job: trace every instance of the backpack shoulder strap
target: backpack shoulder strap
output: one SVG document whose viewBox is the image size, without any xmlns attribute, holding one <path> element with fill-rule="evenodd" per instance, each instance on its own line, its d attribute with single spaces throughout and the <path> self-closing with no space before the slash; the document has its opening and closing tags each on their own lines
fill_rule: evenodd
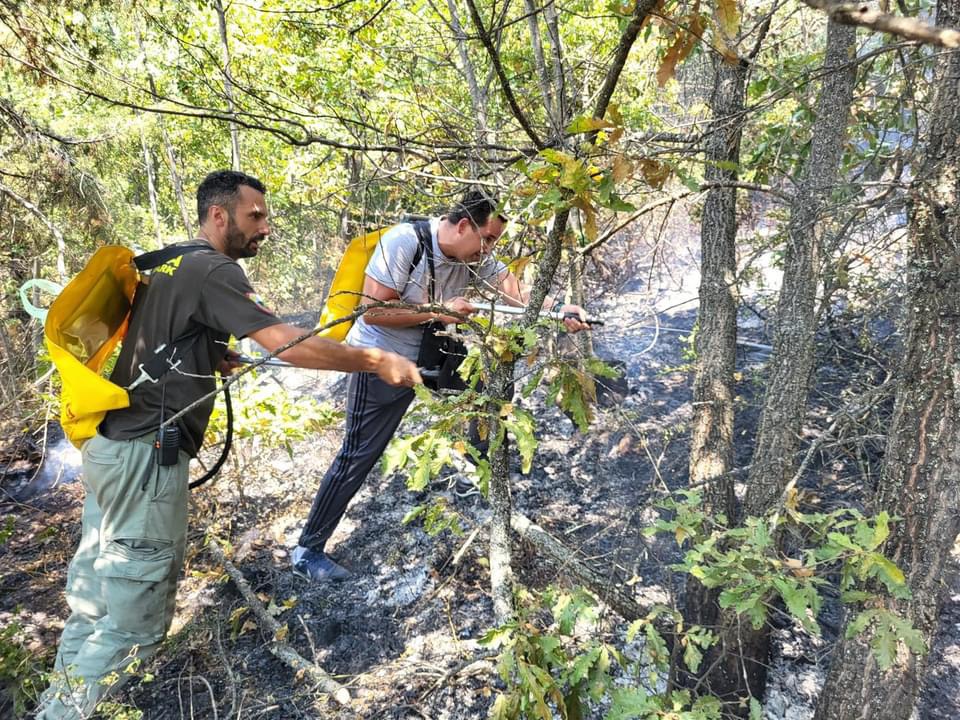
<svg viewBox="0 0 960 720">
<path fill-rule="evenodd" d="M 158 250 L 148 252 L 134 257 L 133 261 L 138 271 L 142 272 L 154 269 L 159 266 L 176 257 L 196 251 L 209 248 L 209 245 L 202 243 L 187 245 L 173 245 L 162 248 Z"/>
<path fill-rule="evenodd" d="M 429 272 L 428 295 L 428 300 L 430 303 L 434 302 L 436 291 L 435 287 L 436 283 L 433 249 L 433 245 L 429 222 L 427 221 L 418 221 L 413 224 L 418 240 L 418 246 L 412 263 L 410 269 L 411 274 L 414 267 L 419 263 L 425 251 L 427 256 Z"/>
<path fill-rule="evenodd" d="M 152 355 L 139 365 L 140 375 L 126 390 L 130 391 L 145 381 L 156 382 L 170 370 L 178 366 L 182 357 L 206 331 L 203 326 L 197 326 L 168 343 L 157 347 Z M 133 261 L 139 272 L 153 269 L 176 257 L 211 247 L 203 243 L 187 245 L 170 246 L 134 257 Z"/>
</svg>

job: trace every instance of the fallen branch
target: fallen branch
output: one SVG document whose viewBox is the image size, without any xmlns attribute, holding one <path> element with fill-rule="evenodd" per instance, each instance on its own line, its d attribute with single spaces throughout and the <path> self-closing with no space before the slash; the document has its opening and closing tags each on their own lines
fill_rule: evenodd
<svg viewBox="0 0 960 720">
<path fill-rule="evenodd" d="M 609 574 L 601 569 L 593 567 L 574 558 L 572 550 L 522 514 L 515 512 L 511 516 L 511 527 L 520 537 L 535 546 L 540 555 L 556 566 L 563 569 L 566 574 L 588 589 L 595 596 L 626 620 L 631 621 L 645 617 L 653 607 L 653 603 L 643 605 L 637 602 L 629 591 L 611 581 Z"/>
<path fill-rule="evenodd" d="M 285 634 L 286 626 L 282 627 L 270 614 L 251 588 L 241 572 L 227 557 L 217 542 L 213 540 L 207 546 L 216 561 L 222 565 L 241 593 L 248 605 L 264 628 L 270 633 L 272 639 L 268 646 L 270 651 L 298 673 L 306 676 L 324 692 L 330 694 L 340 705 L 348 706 L 351 700 L 349 691 L 319 666 L 305 659 L 282 638 Z"/>
</svg>

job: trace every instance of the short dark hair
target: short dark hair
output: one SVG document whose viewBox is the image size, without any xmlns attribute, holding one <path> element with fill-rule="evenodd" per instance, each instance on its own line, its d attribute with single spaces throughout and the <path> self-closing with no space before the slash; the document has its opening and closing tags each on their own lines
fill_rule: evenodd
<svg viewBox="0 0 960 720">
<path fill-rule="evenodd" d="M 491 216 L 496 210 L 499 204 L 497 199 L 480 190 L 472 189 L 467 192 L 460 201 L 454 204 L 447 213 L 447 219 L 451 224 L 456 224 L 463 219 L 469 219 L 478 227 L 486 224 Z M 506 221 L 505 217 L 500 213 L 496 214 L 501 220 Z"/>
<path fill-rule="evenodd" d="M 219 170 L 208 174 L 199 185 L 196 192 L 199 224 L 203 225 L 210 206 L 217 205 L 227 208 L 231 213 L 236 202 L 239 186 L 246 185 L 265 195 L 266 189 L 262 182 L 256 178 L 238 171 L 226 170 Z"/>
</svg>

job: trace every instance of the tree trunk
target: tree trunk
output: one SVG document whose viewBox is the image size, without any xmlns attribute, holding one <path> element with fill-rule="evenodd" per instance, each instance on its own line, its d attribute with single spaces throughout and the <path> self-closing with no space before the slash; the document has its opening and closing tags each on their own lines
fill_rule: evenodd
<svg viewBox="0 0 960 720">
<path fill-rule="evenodd" d="M 776 501 L 793 472 L 799 432 L 803 418 L 813 362 L 817 278 L 823 230 L 820 214 L 836 181 L 855 77 L 855 66 L 849 64 L 855 49 L 855 31 L 831 23 L 828 32 L 824 85 L 819 100 L 810 158 L 804 172 L 788 228 L 788 244 L 771 376 L 749 481 L 746 514 L 763 514 Z M 708 276 L 708 248 L 704 232 L 704 266 L 701 290 L 701 319 L 697 337 L 702 346 L 718 343 L 717 336 L 724 332 L 723 353 L 712 359 L 698 348 L 698 374 L 694 391 L 694 425 L 690 475 L 692 483 L 708 483 L 705 495 L 709 510 L 723 510 L 732 519 L 734 514 L 732 477 L 710 482 L 728 472 L 732 458 L 732 374 L 734 365 L 735 321 L 735 297 L 722 297 L 724 313 L 731 313 L 728 326 L 704 321 L 708 308 L 703 298 L 711 280 Z M 713 669 L 703 680 L 706 689 L 726 702 L 732 712 L 745 715 L 749 709 L 740 702 L 749 696 L 761 698 L 765 690 L 770 636 L 766 626 L 757 630 L 731 614 L 720 611 L 716 597 L 693 580 L 688 583 L 687 618 L 705 626 L 719 625 L 720 642 L 705 658 L 704 666 Z M 709 290 L 715 295 L 732 282 L 735 266 L 717 263 Z M 704 383 L 710 383 L 700 396 L 700 364 L 729 363 L 712 369 L 713 377 L 704 372 Z M 728 283 L 721 284 L 715 273 L 720 269 L 731 274 Z M 704 227 L 719 225 L 722 219 L 712 221 L 705 208 Z M 779 474 L 771 480 L 772 465 Z"/>
<path fill-rule="evenodd" d="M 141 130 L 141 141 L 143 153 L 144 165 L 147 181 L 147 189 L 151 215 L 158 247 L 160 247 L 162 241 L 161 234 L 161 226 L 158 209 L 155 173 L 152 154 L 147 143 L 145 131 Z"/>
<path fill-rule="evenodd" d="M 189 208 L 184 195 L 182 183 L 180 178 L 175 150 L 166 129 L 162 114 L 156 118 L 164 147 L 164 156 L 166 160 L 169 174 L 187 239 L 193 239 Z M 154 98 L 159 98 L 154 77 L 148 71 L 147 76 L 148 86 Z M 147 55 L 142 33 L 138 30 L 137 37 L 138 44 L 142 54 Z"/>
<path fill-rule="evenodd" d="M 230 58 L 226 18 L 222 0 L 214 0 L 214 7 L 217 12 L 222 49 L 224 88 L 229 114 L 234 117 L 235 109 L 232 78 L 230 70 Z M 241 171 L 241 160 L 239 140 L 239 129 L 236 123 L 231 121 L 229 125 L 231 141 L 231 155 L 232 161 L 231 166 L 234 171 Z"/>
<path fill-rule="evenodd" d="M 856 66 L 853 62 L 856 49 L 856 28 L 829 22 L 824 77 L 812 133 L 811 150 L 791 208 L 784 266 L 783 283 L 778 303 L 777 325 L 763 410 L 748 481 L 745 509 L 747 515 L 761 515 L 775 506 L 795 470 L 802 425 L 806 411 L 815 353 L 816 297 L 826 224 L 823 215 L 836 185 L 856 77 Z"/>
<path fill-rule="evenodd" d="M 491 588 L 495 618 L 498 624 L 506 623 L 513 616 L 513 582 L 510 528 L 512 505 L 510 489 L 510 452 L 507 438 L 505 433 L 503 440 L 495 449 L 491 448 L 490 461 L 491 474 L 489 492 L 492 515 L 491 519 L 489 556 L 490 560 Z M 514 361 L 501 361 L 492 369 L 489 388 L 490 395 L 496 400 L 509 402 L 513 387 Z M 490 429 L 491 437 L 498 433 L 500 422 L 499 413 L 500 403 L 494 402 L 492 406 Z"/>
<path fill-rule="evenodd" d="M 535 0 L 524 0 L 528 26 L 531 38 L 531 46 L 533 53 L 534 65 L 537 75 L 537 80 L 543 97 L 545 114 L 550 128 L 550 138 L 560 137 L 559 117 L 554 106 L 553 92 L 551 86 L 551 81 L 544 55 L 540 27 L 540 14 L 543 10 L 536 7 Z"/>
<path fill-rule="evenodd" d="M 161 117 L 158 121 L 164 146 L 168 169 L 184 228 L 188 239 L 193 238 L 189 207 L 186 200 L 178 167 L 176 152 Z"/>
<path fill-rule="evenodd" d="M 713 187 L 707 194 L 701 225 L 701 279 L 699 293 L 700 304 L 696 340 L 697 359 L 693 393 L 692 443 L 690 459 L 690 484 L 706 486 L 705 497 L 710 510 L 732 517 L 734 512 L 732 482 L 727 476 L 732 461 L 733 407 L 733 376 L 735 363 L 737 298 L 736 279 L 736 189 L 732 187 Z M 715 82 L 711 103 L 713 116 L 707 139 L 705 182 L 736 182 L 744 108 L 745 64 L 730 65 L 722 60 L 716 61 Z"/>
<path fill-rule="evenodd" d="M 564 126 L 564 121 L 572 115 L 571 103 L 568 99 L 572 84 L 568 79 L 559 29 L 559 19 L 555 4 L 551 1 L 544 4 L 544 16 L 548 32 L 552 54 L 553 84 L 553 92 L 555 101 L 554 112 L 561 130 Z"/>
<path fill-rule="evenodd" d="M 960 357 L 960 215 L 956 212 L 960 202 L 960 52 L 942 54 L 938 68 L 923 163 L 913 184 L 909 231 L 912 242 L 909 264 L 908 316 L 903 355 L 899 363 L 898 389 L 880 484 L 870 509 L 900 517 L 884 552 L 903 569 L 913 598 L 906 600 L 884 600 L 884 606 L 910 620 L 930 646 L 942 605 L 944 571 L 960 527 Z M 854 639 L 840 639 L 817 711 L 816 720 L 866 719 L 877 720 L 905 720 L 910 717 L 926 671 L 927 659 L 900 649 L 893 667 L 882 672 L 868 647 L 876 632 L 870 627 Z M 936 19 L 939 26 L 960 27 L 960 0 L 940 0 Z"/>
<path fill-rule="evenodd" d="M 705 510 L 711 514 L 723 513 L 732 520 L 735 514 L 733 480 L 729 473 L 732 461 L 734 409 L 733 396 L 738 298 L 736 284 L 736 189 L 732 187 L 713 187 L 707 195 L 701 223 L 701 277 L 696 341 L 697 359 L 693 391 L 693 412 L 689 474 L 690 484 L 703 487 Z M 713 118 L 708 131 L 705 182 L 736 182 L 744 115 L 746 63 L 729 64 L 720 58 L 715 61 L 714 87 L 711 102 Z M 763 668 L 747 664 L 741 668 L 739 655 L 742 634 L 733 632 L 705 656 L 703 676 L 689 679 L 708 692 L 732 704 L 764 682 Z M 686 586 L 685 613 L 688 623 L 713 628 L 722 622 L 722 614 L 717 603 L 718 591 L 710 591 L 691 576 Z"/>
<path fill-rule="evenodd" d="M 490 549 L 491 593 L 493 598 L 495 618 L 501 623 L 511 618 L 513 613 L 513 578 L 511 566 L 510 530 L 512 510 L 509 471 L 509 451 L 506 440 L 490 456 L 491 473 L 489 498 L 492 511 L 490 534 Z M 546 247 L 538 265 L 538 275 L 531 290 L 527 307 L 521 322 L 524 326 L 530 327 L 537 322 L 540 309 L 555 275 L 561 259 L 561 251 L 569 217 L 569 208 L 557 212 L 547 239 Z M 514 377 L 514 362 L 501 362 L 492 370 L 488 392 L 495 401 L 507 402 L 511 399 Z M 499 420 L 499 403 L 495 403 L 490 431 L 491 435 L 497 432 Z"/>
</svg>

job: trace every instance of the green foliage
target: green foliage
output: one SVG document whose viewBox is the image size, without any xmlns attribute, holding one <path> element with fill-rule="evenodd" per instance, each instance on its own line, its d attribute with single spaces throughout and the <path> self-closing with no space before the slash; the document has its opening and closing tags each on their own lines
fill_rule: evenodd
<svg viewBox="0 0 960 720">
<path fill-rule="evenodd" d="M 574 422 L 581 432 L 587 432 L 594 418 L 593 407 L 596 403 L 596 378 L 616 378 L 619 374 L 617 370 L 595 357 L 584 359 L 582 369 L 563 361 L 556 361 L 550 364 L 552 377 L 548 385 L 547 398 L 548 403 L 556 403 L 566 412 L 572 416 Z"/>
<path fill-rule="evenodd" d="M 747 517 L 741 526 L 728 528 L 724 517 L 713 518 L 703 512 L 701 495 L 688 491 L 661 504 L 668 514 L 647 530 L 647 534 L 670 533 L 681 546 L 691 541 L 682 561 L 674 569 L 691 575 L 707 588 L 720 588 L 719 605 L 746 617 L 756 629 L 766 622 L 773 599 L 779 598 L 796 621 L 809 633 L 820 634 L 817 617 L 822 604 L 821 588 L 828 583 L 823 574 L 839 570 L 842 602 L 881 604 L 885 598 L 910 598 L 903 572 L 879 551 L 889 535 L 890 516 L 884 512 L 869 518 L 853 508 L 843 508 L 827 513 L 803 513 L 798 510 L 795 492 L 789 496 L 784 510 L 763 518 Z M 876 631 L 870 643 L 879 662 L 888 662 L 897 643 L 902 642 L 913 652 L 924 652 L 923 644 L 910 622 L 887 611 L 867 610 L 851 627 L 854 634 L 872 625 Z M 787 531 L 800 546 L 785 555 L 774 538 Z"/>
<path fill-rule="evenodd" d="M 437 497 L 430 503 L 418 506 L 409 511 L 401 521 L 405 524 L 418 519 L 422 521 L 425 531 L 431 536 L 435 536 L 445 531 L 449 531 L 455 535 L 462 535 L 463 531 L 460 525 L 459 517 L 456 513 L 449 510 L 449 505 L 445 498 Z"/>
<path fill-rule="evenodd" d="M 23 647 L 23 628 L 18 622 L 14 621 L 0 629 L 0 698 L 0 708 L 8 702 L 12 708 L 14 716 L 23 716 L 28 706 L 36 702 L 45 682 L 41 660 L 35 653 Z"/>
<path fill-rule="evenodd" d="M 0 530 L 0 546 L 5 545 L 9 539 L 13 536 L 15 529 L 15 521 L 13 515 L 7 515 L 3 522 L 3 526 Z"/>
<path fill-rule="evenodd" d="M 556 713 L 567 719 L 581 718 L 590 703 L 596 703 L 609 692 L 611 685 L 610 669 L 613 663 L 626 664 L 626 660 L 614 647 L 594 639 L 580 639 L 576 637 L 578 623 L 591 624 L 596 622 L 596 608 L 589 596 L 581 590 L 570 593 L 549 590 L 539 596 L 522 591 L 517 596 L 518 615 L 516 619 L 486 634 L 481 643 L 501 648 L 497 670 L 508 689 L 495 700 L 490 716 L 502 720 L 518 718 L 535 718 L 539 720 L 552 720 Z M 544 621 L 543 609 L 549 609 L 551 621 Z"/>
<path fill-rule="evenodd" d="M 900 646 L 905 646 L 910 652 L 919 655 L 926 653 L 927 648 L 921 633 L 913 627 L 910 622 L 888 610 L 880 608 L 873 608 L 862 611 L 848 626 L 845 634 L 848 639 L 869 631 L 869 644 L 881 670 L 886 671 L 895 665 Z"/>
<path fill-rule="evenodd" d="M 699 318 L 689 334 L 680 336 L 680 339 L 683 345 L 681 352 L 682 359 L 688 363 L 692 364 L 697 361 L 697 337 L 699 333 Z"/>
<path fill-rule="evenodd" d="M 470 419 L 485 420 L 486 414 L 483 409 L 489 398 L 485 395 L 469 389 L 458 395 L 435 395 L 422 386 L 416 386 L 415 391 L 421 403 L 415 411 L 417 415 L 425 415 L 434 420 L 433 424 L 419 434 L 405 437 L 394 437 L 383 456 L 382 467 L 384 474 L 402 470 L 407 471 L 407 487 L 415 492 L 422 492 L 445 465 L 453 465 L 460 458 L 469 457 L 474 461 L 478 487 L 486 494 L 489 478 L 489 464 L 469 441 L 467 431 Z"/>
<path fill-rule="evenodd" d="M 673 626 L 676 641 L 684 648 L 684 663 L 693 671 L 699 664 L 702 650 L 717 642 L 715 636 L 704 628 L 694 627 L 684 633 L 679 613 L 665 606 L 657 606 L 645 617 L 632 623 L 625 633 L 625 641 L 632 644 L 638 636 L 643 636 L 643 653 L 638 661 L 632 662 L 623 650 L 594 638 L 598 611 L 591 596 L 581 589 L 563 591 L 551 588 L 540 594 L 519 592 L 516 619 L 486 634 L 481 642 L 500 648 L 498 670 L 507 690 L 495 700 L 491 717 L 506 720 L 525 718 L 548 720 L 559 717 L 571 720 L 586 717 L 590 709 L 609 705 L 607 719 L 680 720 L 720 720 L 721 704 L 716 698 L 708 696 L 694 698 L 690 692 L 667 688 L 652 690 L 670 670 L 671 655 L 657 625 Z M 628 687 L 614 681 L 616 677 L 634 679 Z"/>
<path fill-rule="evenodd" d="M 262 447 L 285 447 L 292 457 L 294 441 L 307 439 L 326 429 L 341 418 L 342 414 L 327 404 L 318 402 L 312 397 L 304 395 L 298 397 L 284 392 L 278 392 L 267 373 L 253 375 L 252 383 L 241 381 L 230 389 L 234 415 L 234 438 L 240 440 L 257 438 Z M 207 442 L 212 443 L 226 435 L 226 412 L 222 395 L 218 395 L 207 430 Z"/>
<path fill-rule="evenodd" d="M 610 712 L 606 715 L 606 720 L 722 720 L 722 703 L 716 698 L 711 696 L 701 696 L 693 698 L 689 690 L 674 691 L 665 695 L 650 694 L 639 688 L 630 688 L 614 691 L 613 702 Z"/>
</svg>

